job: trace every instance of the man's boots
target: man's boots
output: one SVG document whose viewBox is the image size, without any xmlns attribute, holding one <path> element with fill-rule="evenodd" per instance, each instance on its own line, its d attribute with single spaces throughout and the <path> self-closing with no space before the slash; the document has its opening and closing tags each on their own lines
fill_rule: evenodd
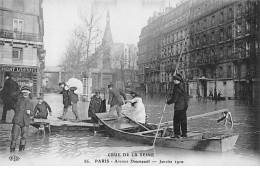
<svg viewBox="0 0 260 169">
<path fill-rule="evenodd" d="M 25 145 L 20 145 L 19 147 L 19 151 L 24 151 L 25 147 Z"/>
</svg>

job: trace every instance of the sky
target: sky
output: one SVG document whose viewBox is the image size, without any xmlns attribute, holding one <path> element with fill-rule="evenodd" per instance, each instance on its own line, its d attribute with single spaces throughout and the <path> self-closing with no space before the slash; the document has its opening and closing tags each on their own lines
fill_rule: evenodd
<svg viewBox="0 0 260 169">
<path fill-rule="evenodd" d="M 100 21 L 100 28 L 104 33 L 106 20 L 107 11 L 109 10 L 110 14 L 110 21 L 112 34 L 114 42 L 118 43 L 133 44 L 137 45 L 139 38 L 140 33 L 142 28 L 147 25 L 147 22 L 150 16 L 152 16 L 155 11 L 159 12 L 163 10 L 166 6 L 175 6 L 178 0 L 94 0 L 95 6 L 98 10 L 102 19 Z M 46 52 L 46 58 L 45 60 L 46 66 L 55 66 L 60 65 L 63 57 L 66 50 L 69 39 L 75 27 L 80 24 L 79 13 L 78 11 L 80 7 L 84 5 L 89 4 L 91 0 L 43 0 L 44 24 L 44 45 Z"/>
</svg>

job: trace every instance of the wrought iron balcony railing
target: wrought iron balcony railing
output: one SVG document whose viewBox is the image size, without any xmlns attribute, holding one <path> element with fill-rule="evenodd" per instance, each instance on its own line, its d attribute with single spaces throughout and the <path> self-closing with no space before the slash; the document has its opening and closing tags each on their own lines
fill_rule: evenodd
<svg viewBox="0 0 260 169">
<path fill-rule="evenodd" d="M 42 36 L 39 36 L 39 34 L 28 33 L 22 32 L 16 32 L 8 30 L 4 30 L 0 29 L 0 38 L 13 39 L 18 40 L 33 41 L 38 42 L 42 42 L 43 40 Z"/>
</svg>

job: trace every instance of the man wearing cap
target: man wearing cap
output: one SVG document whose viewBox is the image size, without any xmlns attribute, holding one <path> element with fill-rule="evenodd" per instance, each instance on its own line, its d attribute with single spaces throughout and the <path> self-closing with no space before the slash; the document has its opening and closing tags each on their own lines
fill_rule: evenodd
<svg viewBox="0 0 260 169">
<path fill-rule="evenodd" d="M 174 128 L 174 137 L 179 138 L 180 136 L 185 137 L 187 137 L 187 117 L 186 113 L 188 106 L 188 100 L 185 89 L 184 85 L 183 80 L 180 74 L 177 74 L 177 75 L 173 77 L 174 83 L 175 83 L 173 91 L 173 94 L 171 99 L 166 101 L 167 104 L 170 104 L 175 103 L 174 110 L 174 116 L 173 120 Z M 182 131 L 182 135 L 181 133 L 180 131 Z"/>
<path fill-rule="evenodd" d="M 33 104 L 29 96 L 29 95 L 31 92 L 29 87 L 25 86 L 24 85 L 21 89 L 21 92 L 16 92 L 11 95 L 12 101 L 13 99 L 15 104 L 14 106 L 14 110 L 15 114 L 12 121 L 13 124 L 12 128 L 11 137 L 12 139 L 10 147 L 10 152 L 14 152 L 15 150 L 16 144 L 17 138 L 18 140 L 19 134 L 21 136 L 19 148 L 19 151 L 23 151 L 25 149 L 26 141 L 28 135 L 28 131 L 30 122 L 30 116 L 33 116 Z"/>
<path fill-rule="evenodd" d="M 109 115 L 110 114 L 112 115 L 115 110 L 117 111 L 117 114 L 119 118 L 119 120 L 123 117 L 122 114 L 122 105 L 126 103 L 124 102 L 126 99 L 126 94 L 124 92 L 117 90 L 113 88 L 113 84 L 109 84 L 111 85 L 108 85 L 109 92 L 109 96 L 108 105 L 110 105 Z M 123 95 L 124 101 L 122 98 Z"/>
<path fill-rule="evenodd" d="M 4 123 L 6 120 L 6 115 L 8 110 L 14 109 L 14 103 L 12 102 L 11 95 L 13 93 L 19 91 L 19 87 L 18 83 L 14 81 L 11 77 L 11 76 L 10 72 L 6 72 L 4 76 L 5 80 L 4 86 L 2 90 L 3 109 L 2 120 L 0 120 Z"/>
</svg>

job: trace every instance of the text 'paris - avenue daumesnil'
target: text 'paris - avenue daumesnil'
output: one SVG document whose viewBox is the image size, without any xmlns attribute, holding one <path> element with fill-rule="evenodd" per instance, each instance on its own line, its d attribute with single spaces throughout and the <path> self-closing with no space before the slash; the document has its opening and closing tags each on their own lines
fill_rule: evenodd
<svg viewBox="0 0 260 169">
<path fill-rule="evenodd" d="M 151 163 L 167 165 L 168 164 L 174 164 L 176 165 L 185 163 L 183 162 L 185 161 L 163 160 L 142 160 L 138 159 L 140 160 L 131 159 L 127 160 L 129 159 L 120 159 L 122 160 L 117 159 L 113 160 L 109 159 L 95 159 L 93 162 L 96 164 L 124 164 L 128 163 L 137 164 L 147 164 Z M 88 163 L 90 164 L 93 163 L 89 160 L 84 160 L 84 163 Z"/>
</svg>

